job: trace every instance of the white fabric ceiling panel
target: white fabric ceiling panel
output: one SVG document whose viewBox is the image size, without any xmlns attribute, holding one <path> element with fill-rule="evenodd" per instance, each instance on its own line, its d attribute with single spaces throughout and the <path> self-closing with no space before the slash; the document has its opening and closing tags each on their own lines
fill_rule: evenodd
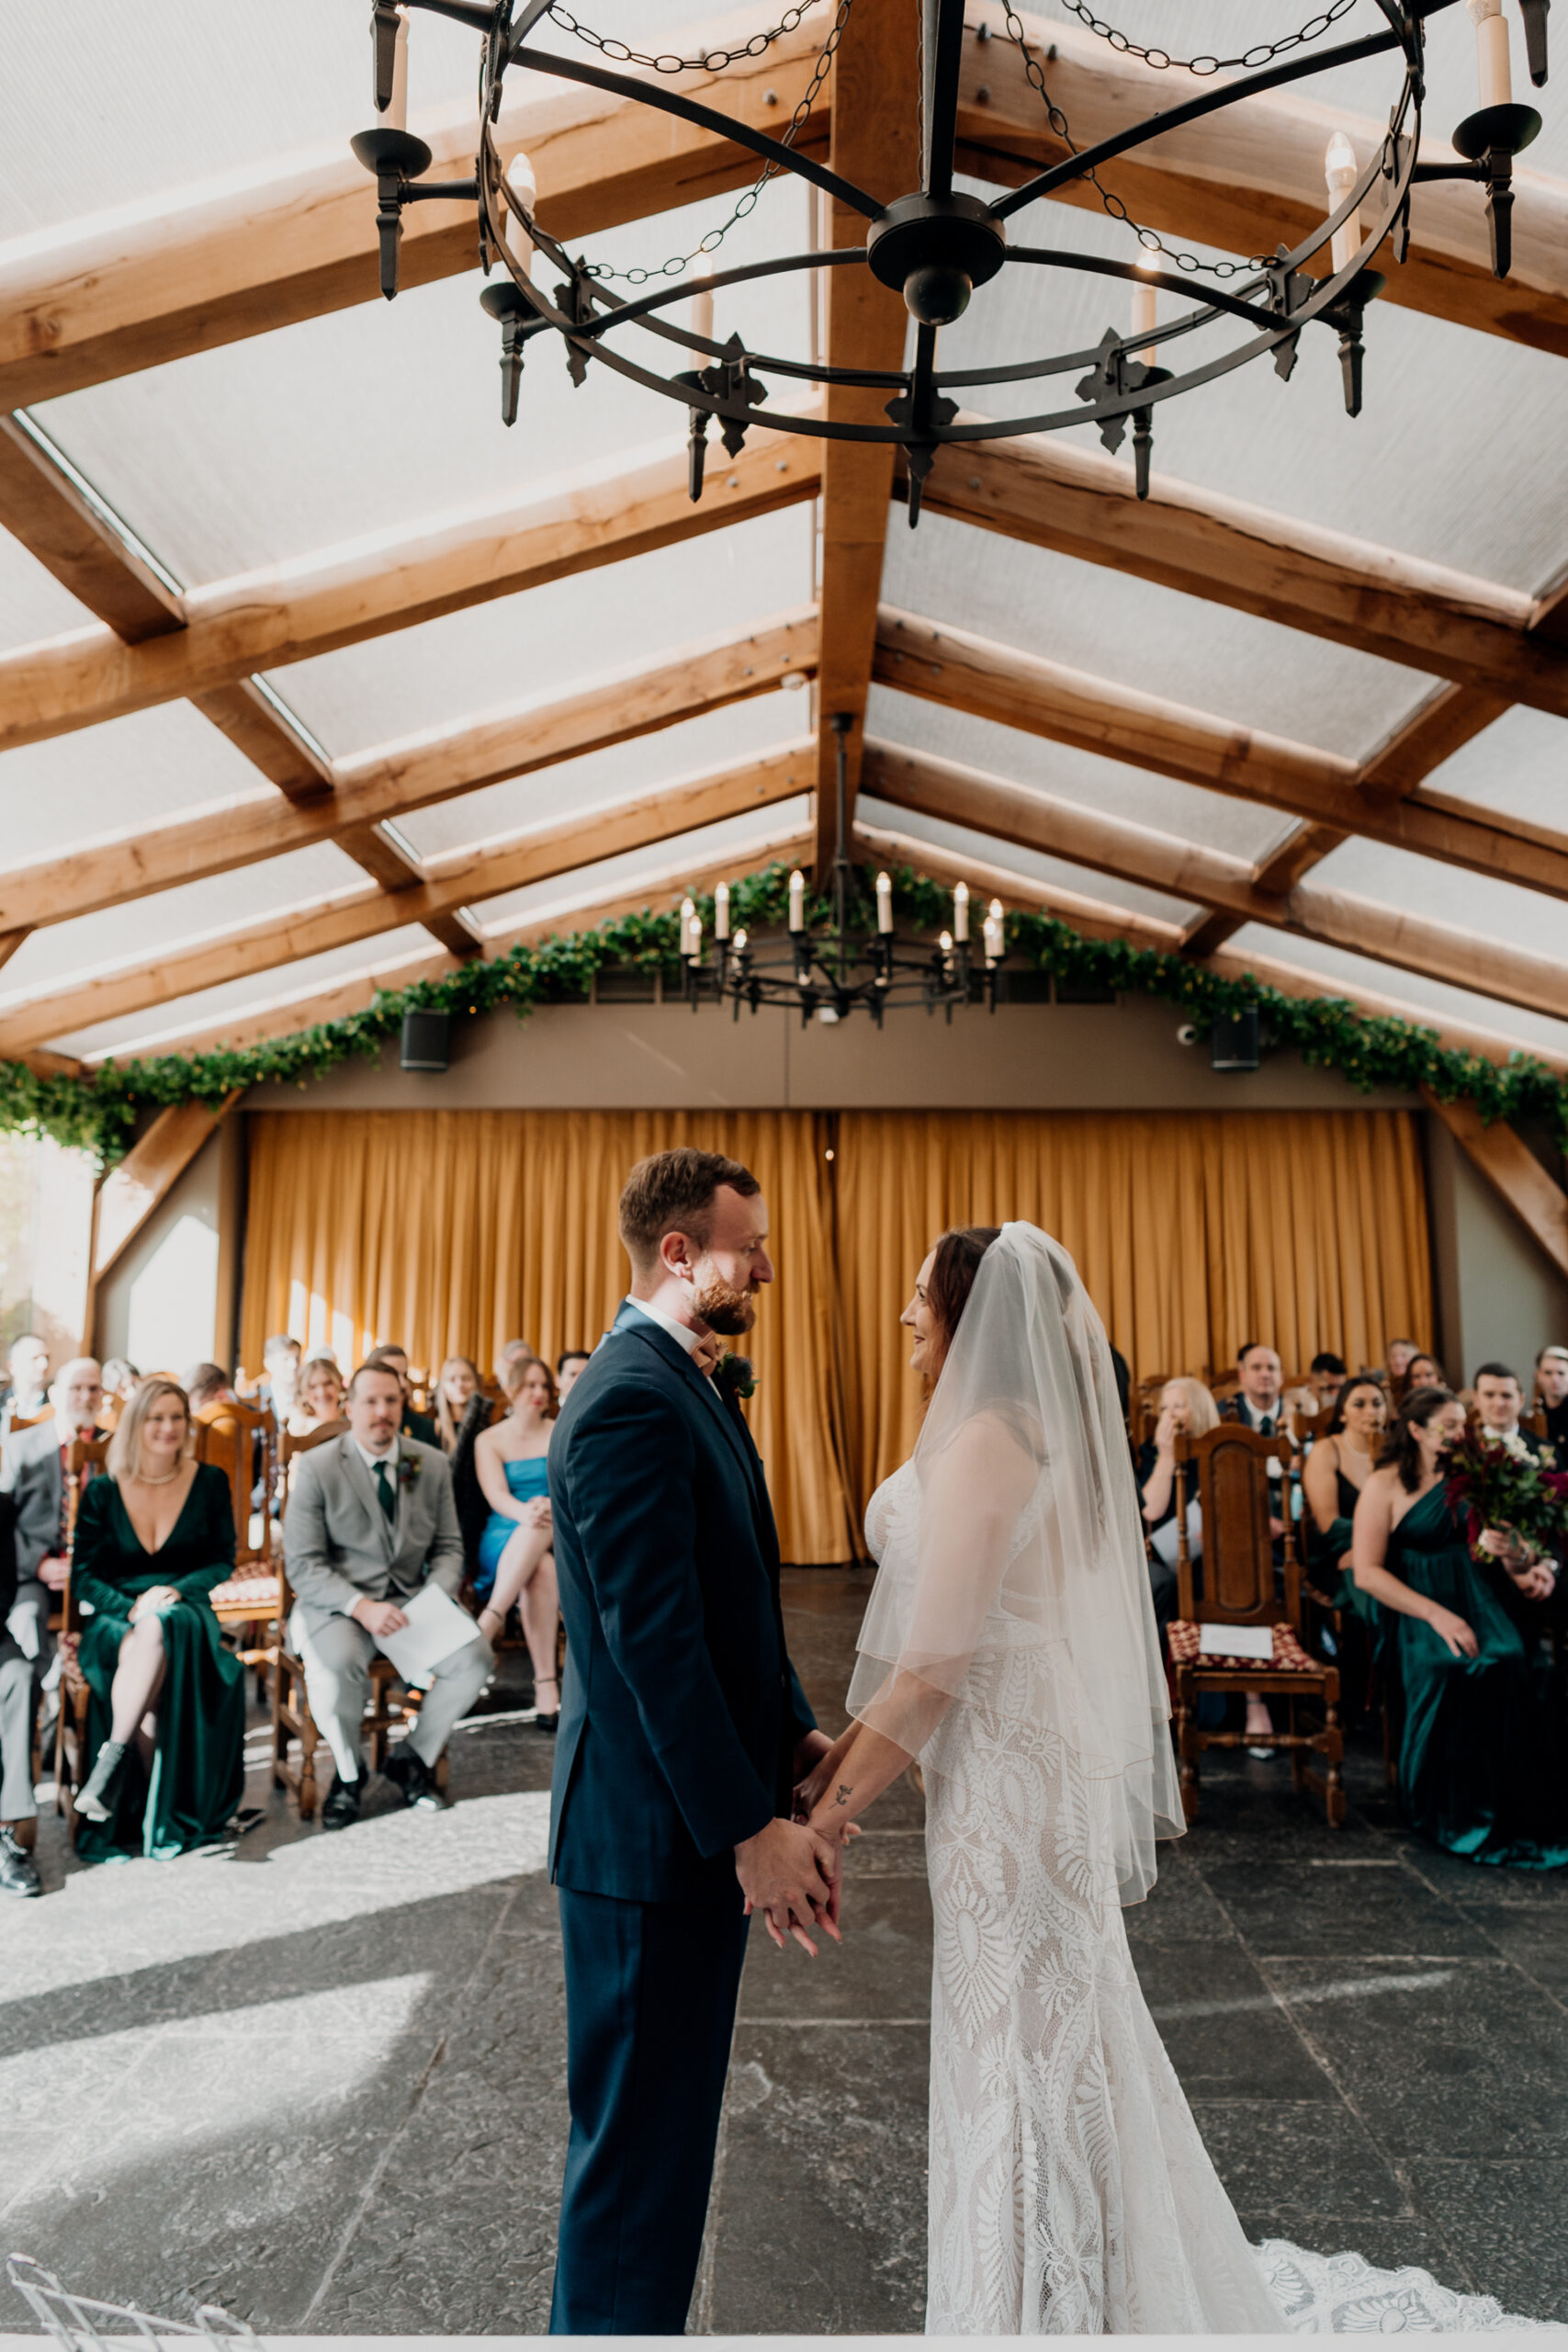
<svg viewBox="0 0 1568 2352">
<path fill-rule="evenodd" d="M 0 808 L 5 811 L 0 853 L 6 865 L 41 855 L 64 853 L 107 835 L 139 833 L 150 824 L 238 797 L 287 807 L 279 793 L 224 735 L 188 703 L 164 704 L 128 717 L 0 753 Z"/>
<path fill-rule="evenodd" d="M 750 815 L 741 816 L 579 869 L 570 876 L 554 878 L 472 905 L 487 932 L 548 919 L 558 907 L 564 930 L 581 928 L 581 919 L 570 911 L 579 901 L 637 891 L 646 878 L 668 871 L 697 870 L 761 837 L 784 836 L 806 829 L 810 820 L 810 804 L 805 796 Z M 669 910 L 682 896 L 679 888 L 668 885 L 649 889 L 649 904 L 657 911 Z M 751 861 L 739 855 L 735 872 L 737 880 L 751 870 Z"/>
<path fill-rule="evenodd" d="M 1338 888 L 1394 905 L 1416 915 L 1511 947 L 1546 956 L 1562 956 L 1568 948 L 1568 910 L 1562 899 L 1366 839 L 1352 836 L 1331 853 L 1305 878 L 1309 888 Z"/>
<path fill-rule="evenodd" d="M 95 617 L 35 557 L 5 529 L 0 527 L 0 651 L 97 625 Z"/>
<path fill-rule="evenodd" d="M 997 840 L 968 829 L 897 808 L 870 795 L 861 795 L 856 810 L 867 826 L 890 831 L 930 844 L 931 848 L 1095 899 L 1101 904 L 1170 923 L 1184 924 L 1202 911 L 1191 903 L 1107 876 L 1100 872 Z"/>
<path fill-rule="evenodd" d="M 1502 810 L 1540 824 L 1568 831 L 1568 723 L 1551 714 L 1515 706 L 1435 771 L 1427 780 L 1427 788 L 1457 797 L 1482 808 Z"/>
<path fill-rule="evenodd" d="M 337 757 L 364 750 L 398 736 L 473 715 L 523 695 L 565 695 L 615 665 L 648 660 L 809 602 L 812 594 L 810 509 L 801 505 L 355 645 L 273 673 L 272 682 L 285 700 Z"/>
<path fill-rule="evenodd" d="M 1470 1027 L 1568 1056 L 1568 1023 L 1354 954 L 1260 925 L 1245 925 L 1225 946 L 1227 957 L 1264 956 L 1322 977 L 1325 995 L 1333 995 L 1337 989 L 1362 988 L 1424 1012 L 1436 1025 L 1448 1019 Z"/>
<path fill-rule="evenodd" d="M 171 1001 L 146 1011 L 92 1026 L 55 1041 L 60 1050 L 88 1057 L 113 1053 L 118 1060 L 161 1050 L 162 1042 L 186 1035 L 192 1029 L 231 1017 L 235 1022 L 261 1012 L 268 1003 L 367 970 L 381 971 L 410 956 L 427 954 L 439 959 L 441 949 L 421 927 L 406 925 L 394 932 L 280 967 L 275 970 Z"/>
<path fill-rule="evenodd" d="M 1400 666 L 1264 620 L 935 515 L 923 516 L 914 534 L 900 513 L 889 525 L 882 602 L 1144 691 L 1352 758 L 1363 757 L 1431 692 L 1431 681 Z"/>
<path fill-rule="evenodd" d="M 74 393 L 38 411 L 51 435 L 187 586 L 210 582 L 476 502 L 524 495 L 535 482 L 685 432 L 685 410 L 598 366 L 574 389 L 555 337 L 528 346 L 517 424 L 508 430 L 500 420 L 499 329 L 479 306 L 484 278 L 473 271 L 219 348 Z M 807 356 L 808 308 L 805 280 L 786 279 L 716 297 L 716 334 L 738 331 L 786 356 Z M 690 251 L 724 211 L 718 199 L 590 240 L 589 256 L 627 267 Z M 805 192 L 780 187 L 725 241 L 725 263 L 769 257 L 808 242 Z M 684 367 L 686 357 L 630 329 L 616 345 L 645 366 Z M 804 388 L 779 378 L 770 389 L 783 405 L 801 398 Z M 367 220 L 374 220 L 374 185 L 366 178 Z M 709 464 L 724 464 L 715 435 Z"/>
<path fill-rule="evenodd" d="M 809 696 L 799 689 L 775 692 L 550 768 L 399 818 L 398 829 L 422 856 L 431 856 L 500 834 L 637 797 L 722 764 L 751 762 L 806 736 L 810 725 Z"/>
<path fill-rule="evenodd" d="M 366 874 L 334 844 L 321 843 L 32 932 L 0 973 L 0 1014 L 17 995 L 46 983 L 72 984 L 103 967 L 152 958 L 321 897 L 372 887 Z"/>
<path fill-rule="evenodd" d="M 1258 860 L 1287 836 L 1295 821 L 1272 810 L 919 699 L 874 685 L 868 706 L 866 734 L 916 753 L 958 762 L 1014 784 L 1033 786 L 1095 812 L 1127 820 L 1247 860 Z"/>
</svg>

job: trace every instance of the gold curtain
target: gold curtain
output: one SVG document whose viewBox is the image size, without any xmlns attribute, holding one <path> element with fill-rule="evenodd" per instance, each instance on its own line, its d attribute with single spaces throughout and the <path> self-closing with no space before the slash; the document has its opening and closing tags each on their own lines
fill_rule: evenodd
<svg viewBox="0 0 1568 2352">
<path fill-rule="evenodd" d="M 785 1557 L 804 1562 L 844 1559 L 859 1548 L 846 1509 L 842 1463 L 823 1149 L 811 1114 L 773 1112 L 724 1114 L 496 1112 L 254 1114 L 242 1358 L 257 1366 L 266 1333 L 288 1329 L 350 1364 L 378 1342 L 398 1340 L 433 1372 L 447 1353 L 470 1354 L 487 1370 L 506 1338 L 524 1336 L 552 1361 L 563 1348 L 594 1345 L 626 1292 L 626 1266 L 615 1230 L 615 1205 L 626 1173 L 638 1158 L 681 1142 L 732 1154 L 755 1171 L 768 1204 L 781 1281 L 759 1317 L 752 1347 L 760 1382 L 748 1416 L 767 1467 Z"/>
<path fill-rule="evenodd" d="M 640 1156 L 681 1141 L 731 1153 L 754 1170 L 767 1196 L 780 1283 L 760 1314 L 754 1344 L 760 1385 L 749 1415 L 769 1472 L 785 1558 L 828 1562 L 857 1553 L 863 1498 L 912 1446 L 919 1402 L 897 1317 L 929 1243 L 948 1224 L 1023 1218 L 1043 1225 L 1070 1249 L 1113 1338 L 1139 1377 L 1229 1363 L 1245 1338 L 1271 1339 L 1293 1373 L 1324 1346 L 1355 1363 L 1377 1361 L 1390 1334 L 1431 1339 L 1425 1192 L 1415 1119 L 1390 1113 L 1125 1113 L 695 1114 L 473 1112 L 253 1114 L 243 1360 L 257 1366 L 265 1333 L 288 1329 L 351 1363 L 378 1340 L 401 1340 L 417 1364 L 462 1351 L 488 1367 L 504 1339 L 523 1335 L 547 1355 L 597 1340 L 626 1289 L 614 1210 L 626 1170 Z"/>
<path fill-rule="evenodd" d="M 1416 1121 L 1404 1113 L 969 1113 L 846 1114 L 839 1120 L 835 1166 L 847 1457 L 862 1497 L 909 1453 L 919 1422 L 919 1387 L 908 1369 L 908 1336 L 896 1322 L 925 1251 L 945 1226 L 1028 1220 L 1053 1233 L 1071 1251 L 1111 1335 L 1138 1377 L 1229 1365 L 1247 1339 L 1272 1340 L 1292 1375 L 1320 1349 L 1333 1349 L 1353 1366 L 1380 1361 L 1386 1338 L 1405 1332 L 1428 1344 L 1431 1316 L 1425 1189 Z"/>
</svg>

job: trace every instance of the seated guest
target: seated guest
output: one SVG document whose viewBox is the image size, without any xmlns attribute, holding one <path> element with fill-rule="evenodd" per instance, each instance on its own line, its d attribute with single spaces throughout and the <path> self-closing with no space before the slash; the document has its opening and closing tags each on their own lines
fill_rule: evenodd
<svg viewBox="0 0 1568 2352">
<path fill-rule="evenodd" d="M 494 1367 L 494 1378 L 503 1394 L 507 1393 L 505 1368 L 508 1363 L 516 1360 L 535 1360 L 537 1352 L 529 1342 L 522 1339 L 512 1339 L 503 1343 L 497 1355 Z"/>
<path fill-rule="evenodd" d="M 1392 1616 L 1384 1664 L 1396 1684 L 1401 1727 L 1398 1782 L 1403 1808 L 1412 1829 L 1436 1845 L 1472 1861 L 1529 1869 L 1568 1868 L 1568 1773 L 1564 1770 L 1564 1726 L 1548 1680 L 1537 1673 L 1533 1640 L 1523 1631 L 1518 1600 L 1546 1598 L 1555 1577 L 1511 1532 L 1483 1531 L 1483 1560 L 1472 1558 L 1466 1527 L 1447 1500 L 1447 1449 L 1464 1430 L 1464 1408 L 1447 1389 L 1411 1391 L 1391 1432 L 1383 1462 L 1368 1481 L 1355 1512 L 1352 1550 L 1354 1580 Z"/>
<path fill-rule="evenodd" d="M 441 1366 L 434 1399 L 434 1418 L 438 1443 L 449 1458 L 453 1454 L 467 1408 L 480 1384 L 477 1366 L 468 1358 L 450 1355 Z"/>
<path fill-rule="evenodd" d="M 73 1498 L 67 1473 L 70 1450 L 77 1436 L 93 1437 L 103 1398 L 98 1362 L 81 1358 L 63 1364 L 47 1399 L 52 1407 L 51 1417 L 6 1436 L 0 1450 L 0 1493 L 13 1498 L 17 1588 L 6 1617 L 7 1668 L 0 1668 L 0 1747 L 7 1759 L 28 1758 L 25 1771 L 8 1761 L 0 1805 L 0 1824 L 29 1851 L 36 1838 L 37 1822 L 29 1765 L 39 1700 L 51 1675 L 52 1645 L 49 1623 L 51 1592 L 64 1586 Z"/>
<path fill-rule="evenodd" d="M 1325 1351 L 1314 1355 L 1310 1365 L 1307 1384 L 1314 1400 L 1311 1409 L 1317 1413 L 1333 1405 L 1348 1376 L 1348 1368 L 1344 1360 L 1335 1352 Z"/>
<path fill-rule="evenodd" d="M 366 1773 L 360 1743 L 371 1656 L 379 1644 L 407 1623 L 401 1606 L 430 1581 L 455 1599 L 463 1577 L 463 1554 L 447 1463 L 438 1449 L 400 1434 L 404 1399 L 401 1381 L 391 1366 L 367 1363 L 353 1373 L 344 1401 L 349 1430 L 300 1456 L 284 1529 L 287 1570 L 297 1599 L 289 1627 L 305 1671 L 310 1709 L 333 1750 L 337 1778 L 322 1806 L 322 1826 L 340 1827 L 358 1818 Z M 442 1808 L 433 1774 L 452 1729 L 482 1691 L 493 1663 L 491 1647 L 475 1626 L 473 1638 L 434 1665 L 415 1727 L 388 1758 L 385 1770 L 405 1805 Z"/>
<path fill-rule="evenodd" d="M 1405 1375 L 1405 1383 L 1407 1393 L 1423 1386 L 1447 1386 L 1446 1375 L 1437 1359 L 1427 1352 L 1418 1352 L 1411 1361 Z"/>
<path fill-rule="evenodd" d="M 513 1358 L 506 1367 L 509 1409 L 503 1419 L 479 1433 L 475 1448 L 476 1471 L 491 1512 L 480 1542 L 476 1592 L 484 1601 L 479 1623 L 493 1641 L 512 1607 L 516 1603 L 534 1668 L 538 1726 L 553 1732 L 558 1724 L 559 1692 L 556 1677 L 557 1590 L 547 1459 L 558 1399 L 549 1367 L 537 1359 Z"/>
<path fill-rule="evenodd" d="M 90 1482 L 79 1505 L 72 1566 L 74 1596 L 90 1610 L 79 1637 L 78 1662 L 89 1686 L 88 1748 L 96 1759 L 75 1799 L 78 1854 L 88 1861 L 135 1857 L 168 1859 L 220 1837 L 239 1805 L 243 1788 L 244 1667 L 223 1644 L 209 1594 L 234 1574 L 236 1544 L 229 1479 L 220 1468 L 193 1459 L 193 1427 L 186 1394 L 166 1377 L 144 1381 L 121 1417 L 109 1446 L 106 1476 Z"/>
<path fill-rule="evenodd" d="M 300 1396 L 303 1351 L 300 1342 L 286 1332 L 268 1336 L 264 1342 L 264 1373 L 250 1399 L 259 1409 L 271 1409 L 279 1430 L 288 1426 Z"/>
<path fill-rule="evenodd" d="M 563 1407 L 577 1379 L 591 1360 L 590 1351 L 565 1351 L 558 1359 L 556 1369 L 556 1383 L 558 1401 Z"/>
<path fill-rule="evenodd" d="M 45 1343 L 34 1333 L 23 1333 L 12 1343 L 7 1359 L 8 1378 L 0 1392 L 0 1440 L 9 1433 L 14 1419 L 35 1419 L 43 1413 L 48 1403 L 49 1357 Z"/>
<path fill-rule="evenodd" d="M 434 1419 L 412 1406 L 408 1351 L 399 1344 L 389 1343 L 372 1351 L 367 1361 L 371 1363 L 389 1367 L 399 1379 L 403 1396 L 403 1408 L 400 1427 L 403 1433 L 426 1445 L 434 1446 L 439 1442 Z"/>
<path fill-rule="evenodd" d="M 0 1894 L 25 1898 L 41 1895 L 42 1884 L 31 1849 L 10 1823 L 37 1818 L 27 1809 L 35 1806 L 30 1713 L 33 1663 L 6 1628 L 17 1592 L 15 1498 L 0 1495 Z"/>
<path fill-rule="evenodd" d="M 1535 1364 L 1536 1389 L 1539 1407 L 1545 1414 L 1548 1442 L 1554 1447 L 1558 1465 L 1568 1469 L 1568 1347 L 1551 1344 L 1540 1351 Z"/>
<path fill-rule="evenodd" d="M 1382 1381 L 1373 1375 L 1360 1375 L 1342 1386 L 1327 1433 L 1311 1448 L 1301 1482 L 1317 1539 L 1313 1549 L 1322 1562 L 1317 1582 L 1335 1606 L 1354 1609 L 1368 1618 L 1375 1615 L 1375 1604 L 1357 1587 L 1351 1570 L 1352 1525 L 1358 1501 L 1381 1457 L 1389 1409 Z"/>
<path fill-rule="evenodd" d="M 1475 1410 L 1481 1436 L 1486 1442 L 1498 1444 L 1517 1454 L 1538 1454 L 1542 1442 L 1520 1427 L 1520 1415 L 1524 1405 L 1523 1388 L 1517 1375 L 1506 1364 L 1494 1361 L 1478 1367 L 1473 1383 Z"/>
<path fill-rule="evenodd" d="M 287 1430 L 299 1437 L 342 1419 L 344 1380 L 333 1357 L 316 1354 L 306 1363 L 300 1372 L 296 1400 L 287 1418 Z"/>
<path fill-rule="evenodd" d="M 196 1417 L 211 1405 L 237 1401 L 231 1374 L 221 1366 L 211 1363 L 203 1363 L 191 1367 L 180 1385 L 187 1399 L 191 1414 Z"/>
<path fill-rule="evenodd" d="M 1410 1372 L 1413 1362 L 1419 1352 L 1417 1343 L 1408 1339 L 1397 1338 L 1387 1340 L 1385 1351 L 1385 1385 L 1390 1398 L 1395 1408 L 1410 1388 Z"/>
<path fill-rule="evenodd" d="M 1200 1436 L 1219 1425 L 1220 1412 L 1209 1389 L 1195 1379 L 1179 1376 L 1166 1383 L 1160 1393 L 1158 1416 L 1153 1438 L 1143 1444 L 1138 1456 L 1137 1474 L 1145 1526 L 1151 1539 L 1150 1576 L 1156 1620 L 1162 1630 L 1178 1612 L 1178 1548 L 1175 1532 L 1176 1487 L 1175 1440 L 1179 1433 Z M 1197 1530 L 1198 1508 L 1193 1479 L 1188 1477 L 1189 1544 Z"/>
<path fill-rule="evenodd" d="M 107 1360 L 102 1368 L 102 1384 L 105 1401 L 122 1408 L 128 1402 L 141 1383 L 141 1375 L 135 1366 L 123 1357 Z"/>
<path fill-rule="evenodd" d="M 1237 1366 L 1240 1385 L 1237 1394 L 1220 1408 L 1222 1418 L 1235 1421 L 1265 1436 L 1288 1434 L 1282 1409 L 1282 1365 L 1278 1352 L 1265 1341 L 1249 1340 L 1238 1351 Z M 1259 1692 L 1247 1691 L 1247 1732 L 1261 1736 L 1272 1727 L 1267 1702 Z M 1269 1532 L 1277 1547 L 1284 1535 L 1284 1525 L 1279 1500 L 1282 1486 L 1275 1482 Z M 1270 1482 L 1283 1481 L 1284 1464 L 1275 1456 L 1267 1464 Z M 1256 1747 L 1247 1752 L 1258 1760 L 1270 1760 L 1279 1751 Z"/>
</svg>

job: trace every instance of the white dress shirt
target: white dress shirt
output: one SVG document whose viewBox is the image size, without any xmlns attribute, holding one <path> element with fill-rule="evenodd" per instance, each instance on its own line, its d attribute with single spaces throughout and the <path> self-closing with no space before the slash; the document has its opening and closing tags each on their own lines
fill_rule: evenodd
<svg viewBox="0 0 1568 2352">
<path fill-rule="evenodd" d="M 701 1335 L 653 1303 L 629 1297 L 627 1303 L 635 1311 L 670 1334 L 689 1355 L 694 1355 L 701 1342 Z"/>
</svg>

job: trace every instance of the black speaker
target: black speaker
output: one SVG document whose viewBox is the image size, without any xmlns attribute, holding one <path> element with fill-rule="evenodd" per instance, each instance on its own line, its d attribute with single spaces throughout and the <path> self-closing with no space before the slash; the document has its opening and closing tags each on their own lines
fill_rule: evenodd
<svg viewBox="0 0 1568 2352">
<path fill-rule="evenodd" d="M 445 1072 L 449 1067 L 450 1016 L 447 1012 L 426 1010 L 409 1010 L 403 1016 L 400 1042 L 400 1067 L 403 1071 Z"/>
<path fill-rule="evenodd" d="M 1256 1005 L 1247 1005 L 1235 1017 L 1215 1017 L 1211 1033 L 1212 1069 L 1217 1072 L 1252 1072 L 1260 1068 L 1261 1053 L 1259 1008 Z"/>
</svg>

